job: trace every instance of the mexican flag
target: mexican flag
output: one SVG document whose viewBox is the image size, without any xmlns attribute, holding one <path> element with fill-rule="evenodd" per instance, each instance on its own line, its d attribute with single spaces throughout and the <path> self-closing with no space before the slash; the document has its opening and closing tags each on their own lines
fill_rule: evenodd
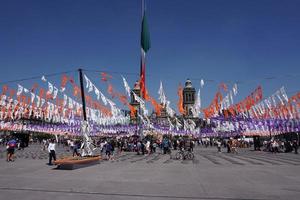
<svg viewBox="0 0 300 200">
<path fill-rule="evenodd" d="M 150 35 L 148 27 L 147 19 L 145 10 L 144 9 L 142 21 L 141 38 L 141 56 L 140 75 L 140 82 L 141 94 L 144 99 L 148 98 L 147 97 L 146 84 L 145 77 L 146 59 L 146 54 L 150 48 L 151 46 L 150 39 Z"/>
</svg>

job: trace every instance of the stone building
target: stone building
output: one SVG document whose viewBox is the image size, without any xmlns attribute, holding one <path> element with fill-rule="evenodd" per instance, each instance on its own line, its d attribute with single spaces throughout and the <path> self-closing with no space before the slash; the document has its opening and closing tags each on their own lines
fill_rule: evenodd
<svg viewBox="0 0 300 200">
<path fill-rule="evenodd" d="M 185 110 L 185 114 L 182 116 L 185 118 L 193 118 L 192 107 L 194 106 L 195 102 L 195 95 L 196 91 L 192 84 L 192 83 L 188 78 L 185 83 L 185 87 L 183 89 L 183 107 Z"/>
<path fill-rule="evenodd" d="M 133 93 L 134 93 L 138 96 L 141 97 L 141 91 L 140 86 L 138 81 L 136 81 L 136 82 L 133 89 L 132 88 L 131 94 L 131 98 L 130 105 L 134 107 L 136 111 L 135 115 L 134 116 L 130 116 L 130 123 L 133 124 L 137 124 L 138 122 L 138 115 L 137 115 L 139 111 L 140 107 L 140 103 L 135 100 Z"/>
</svg>

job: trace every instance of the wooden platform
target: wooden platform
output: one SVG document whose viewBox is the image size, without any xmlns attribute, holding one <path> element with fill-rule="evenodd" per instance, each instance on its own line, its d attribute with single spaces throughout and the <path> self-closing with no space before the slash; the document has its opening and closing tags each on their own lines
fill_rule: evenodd
<svg viewBox="0 0 300 200">
<path fill-rule="evenodd" d="M 54 164 L 57 165 L 57 169 L 70 170 L 81 168 L 83 167 L 87 167 L 92 165 L 99 164 L 101 159 L 101 157 L 99 154 L 98 156 L 80 157 L 68 157 L 54 161 Z"/>
</svg>

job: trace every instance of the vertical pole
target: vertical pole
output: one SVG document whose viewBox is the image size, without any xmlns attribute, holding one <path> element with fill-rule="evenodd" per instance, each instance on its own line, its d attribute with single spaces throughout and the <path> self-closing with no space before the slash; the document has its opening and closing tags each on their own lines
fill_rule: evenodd
<svg viewBox="0 0 300 200">
<path fill-rule="evenodd" d="M 141 112 L 140 103 L 139 105 L 139 110 L 138 111 L 140 116 L 138 117 L 139 123 L 139 133 L 141 141 L 143 138 L 143 129 L 141 121 L 142 123 L 142 121 L 140 117 L 141 116 L 144 114 Z"/>
<path fill-rule="evenodd" d="M 79 71 L 80 86 L 81 90 L 82 105 L 83 113 L 83 118 L 85 122 L 87 119 L 86 115 L 86 111 L 85 96 L 84 91 L 83 80 L 82 69 L 77 70 Z"/>
<path fill-rule="evenodd" d="M 138 130 L 141 141 L 143 138 L 143 131 L 141 121 L 142 121 L 140 117 L 140 116 L 144 115 L 141 112 L 141 105 L 139 102 L 138 111 L 139 115 L 137 119 L 138 121 Z M 140 75 L 142 75 L 142 70 L 145 70 L 143 69 L 145 62 L 145 60 L 144 61 L 143 58 L 143 51 L 141 47 L 141 66 L 140 66 L 141 68 Z M 141 4 L 142 11 L 141 15 L 142 13 L 141 19 L 143 20 L 144 13 L 145 7 L 145 2 L 146 1 L 142 0 L 142 6 Z M 141 94 L 142 87 L 141 89 L 141 83 L 140 85 L 140 93 L 139 97 L 143 98 L 143 94 Z M 144 55 L 144 60 L 145 58 L 145 57 Z M 145 77 L 142 78 L 145 79 Z"/>
</svg>

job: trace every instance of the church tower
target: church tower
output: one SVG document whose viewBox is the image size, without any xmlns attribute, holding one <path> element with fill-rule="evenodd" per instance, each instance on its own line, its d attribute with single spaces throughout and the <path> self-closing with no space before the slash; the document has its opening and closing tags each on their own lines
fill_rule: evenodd
<svg viewBox="0 0 300 200">
<path fill-rule="evenodd" d="M 134 107 L 136 111 L 135 115 L 134 116 L 130 116 L 130 123 L 133 124 L 137 124 L 138 122 L 138 117 L 137 113 L 139 112 L 140 104 L 140 103 L 135 100 L 134 96 L 133 92 L 134 93 L 138 96 L 140 97 L 141 96 L 141 92 L 140 85 L 138 81 L 136 81 L 136 82 L 133 89 L 132 88 L 131 94 L 131 98 L 130 105 Z"/>
<path fill-rule="evenodd" d="M 193 88 L 192 83 L 188 78 L 185 83 L 185 86 L 183 90 L 183 108 L 185 109 L 185 113 L 184 117 L 187 118 L 193 118 L 192 107 L 194 106 L 195 102 L 195 95 L 196 91 L 194 87 Z"/>
</svg>

